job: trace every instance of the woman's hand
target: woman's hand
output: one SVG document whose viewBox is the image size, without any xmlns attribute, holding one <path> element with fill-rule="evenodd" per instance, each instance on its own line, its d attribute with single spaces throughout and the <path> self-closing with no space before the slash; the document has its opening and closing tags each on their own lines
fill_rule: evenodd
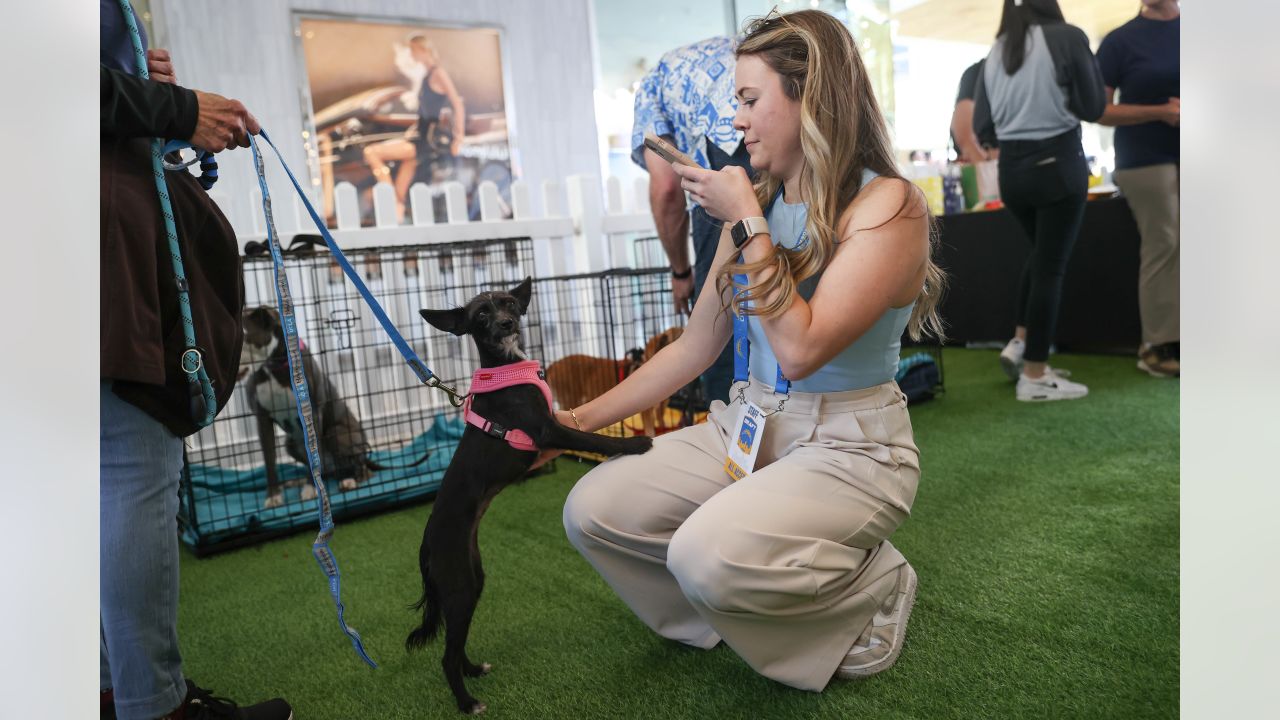
<svg viewBox="0 0 1280 720">
<path fill-rule="evenodd" d="M 709 215 L 723 222 L 732 224 L 746 217 L 754 217 L 764 215 L 749 177 L 743 167 L 731 166 L 715 171 L 673 163 L 674 172 L 681 177 L 681 188 L 689 192 L 694 202 L 706 210 Z"/>
<path fill-rule="evenodd" d="M 564 452 L 562 449 L 544 449 L 539 451 L 539 455 L 530 469 L 536 469 L 557 457 Z M 565 410 L 559 410 L 554 413 L 555 419 L 562 425 L 570 428 L 577 429 L 576 424 L 572 418 L 571 414 Z"/>
</svg>

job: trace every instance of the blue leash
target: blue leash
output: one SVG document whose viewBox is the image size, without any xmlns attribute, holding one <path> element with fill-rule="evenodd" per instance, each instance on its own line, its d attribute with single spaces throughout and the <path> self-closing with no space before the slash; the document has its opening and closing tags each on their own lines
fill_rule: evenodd
<svg viewBox="0 0 1280 720">
<path fill-rule="evenodd" d="M 153 138 L 151 142 L 153 172 L 165 225 L 180 308 L 185 348 L 180 359 L 180 367 L 187 376 L 192 420 L 202 429 L 213 422 L 217 409 L 215 394 L 203 362 L 203 350 L 196 345 L 194 326 L 192 319 L 188 284 L 186 278 L 164 171 L 165 144 L 160 138 Z M 119 0 L 129 29 L 137 63 L 139 77 L 149 80 L 149 73 L 135 18 L 128 0 Z M 207 187 L 201 179 L 201 184 L 207 191 L 216 177 L 216 166 Z"/>
<path fill-rule="evenodd" d="M 334 527 L 329 499 L 320 471 L 321 463 L 309 392 L 302 364 L 299 338 L 284 266 L 283 252 L 275 226 L 263 159 L 257 139 L 250 135 L 250 143 L 261 193 L 269 246 L 272 258 L 278 306 L 283 327 L 291 380 L 297 404 L 299 418 L 305 433 L 309 470 L 319 500 L 320 530 L 313 544 L 313 554 L 328 578 L 330 591 L 337 609 L 339 624 L 362 659 L 372 667 L 378 667 L 364 649 L 360 635 L 346 623 L 344 606 L 340 597 L 340 574 L 336 559 L 328 546 Z M 442 383 L 403 338 L 336 243 L 266 131 L 262 129 L 260 137 L 272 148 L 336 261 L 356 287 L 410 367 L 424 384 L 444 390 L 455 407 L 461 406 L 464 400 L 454 389 Z"/>
<path fill-rule="evenodd" d="M 265 167 L 256 140 L 250 135 L 250 143 L 262 196 L 262 204 L 266 221 L 268 243 L 273 261 L 273 271 L 278 307 L 284 332 L 290 376 L 295 398 L 299 420 L 304 431 L 310 476 L 317 493 L 320 519 L 320 530 L 313 544 L 312 553 L 328 579 L 329 588 L 336 607 L 340 628 L 350 639 L 356 651 L 366 663 L 376 669 L 377 665 L 368 655 L 358 632 L 345 622 L 345 609 L 340 596 L 340 573 L 336 559 L 328 544 L 334 533 L 334 526 L 329 498 L 322 476 L 319 446 L 310 394 L 303 367 L 293 303 L 284 269 L 283 254 L 275 227 L 269 192 L 265 178 Z"/>
<path fill-rule="evenodd" d="M 355 286 L 381 325 L 418 379 L 429 387 L 441 389 L 449 395 L 451 404 L 455 407 L 461 407 L 465 396 L 458 394 L 454 388 L 446 385 L 429 369 L 396 328 L 367 287 L 363 280 L 348 261 L 306 195 L 298 181 L 285 162 L 281 154 L 264 129 L 260 135 L 273 150 L 331 253 L 332 257 Z M 264 179 L 260 171 L 259 178 L 265 198 L 266 191 Z"/>
</svg>

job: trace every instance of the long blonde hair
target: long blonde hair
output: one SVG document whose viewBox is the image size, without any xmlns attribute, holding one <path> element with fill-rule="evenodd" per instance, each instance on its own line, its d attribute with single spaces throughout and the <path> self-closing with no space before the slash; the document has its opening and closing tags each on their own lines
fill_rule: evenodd
<svg viewBox="0 0 1280 720">
<path fill-rule="evenodd" d="M 809 242 L 795 250 L 776 245 L 772 257 L 753 263 L 727 263 L 717 274 L 717 288 L 723 296 L 734 274 L 756 272 L 773 266 L 775 270 L 765 281 L 741 289 L 745 291 L 732 301 L 736 311 L 770 318 L 788 310 L 798 283 L 821 272 L 833 257 L 837 243 L 836 228 L 840 215 L 862 188 L 862 171 L 868 168 L 881 176 L 903 180 L 897 169 L 887 128 L 852 35 L 842 23 L 824 11 L 808 10 L 782 15 L 772 14 L 750 24 L 736 56 L 757 56 L 780 75 L 786 96 L 800 102 L 800 136 L 804 163 L 799 180 L 809 201 L 806 227 Z M 937 305 L 946 281 L 944 272 L 931 260 L 937 237 L 934 220 L 925 211 L 929 220 L 930 249 L 925 280 L 908 325 L 909 336 L 918 341 L 927 331 L 942 339 L 943 331 Z M 758 174 L 755 190 L 762 207 L 768 207 L 783 181 L 763 171 Z M 920 191 L 908 183 L 902 206 L 886 223 L 901 215 Z M 776 299 L 761 307 L 747 307 L 745 303 L 766 297 L 779 289 Z"/>
</svg>

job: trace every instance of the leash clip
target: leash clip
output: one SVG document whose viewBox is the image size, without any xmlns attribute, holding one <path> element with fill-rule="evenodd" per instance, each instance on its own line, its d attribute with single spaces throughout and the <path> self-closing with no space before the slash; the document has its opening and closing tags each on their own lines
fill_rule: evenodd
<svg viewBox="0 0 1280 720">
<path fill-rule="evenodd" d="M 424 382 L 428 387 L 440 389 L 444 391 L 449 397 L 451 403 L 455 408 L 462 407 L 465 401 L 466 395 L 459 395 L 455 389 L 442 383 L 437 376 L 433 374 Z"/>
<path fill-rule="evenodd" d="M 198 373 L 203 365 L 202 351 L 196 347 L 190 347 L 185 350 L 182 355 L 180 360 L 180 364 L 183 371 L 190 375 Z"/>
</svg>

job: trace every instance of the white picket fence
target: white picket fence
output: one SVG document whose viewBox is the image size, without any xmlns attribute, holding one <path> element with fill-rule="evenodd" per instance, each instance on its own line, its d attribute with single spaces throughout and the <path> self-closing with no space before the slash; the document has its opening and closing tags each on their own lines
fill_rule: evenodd
<svg viewBox="0 0 1280 720">
<path fill-rule="evenodd" d="M 344 249 L 526 237 L 533 238 L 536 273 L 544 277 L 665 263 L 665 258 L 636 258 L 633 239 L 656 234 L 649 206 L 647 178 L 638 178 L 627 193 L 618 177 L 610 177 L 602 184 L 596 175 L 574 175 L 561 182 L 547 181 L 541 185 L 542 215 L 535 214 L 529 185 L 520 180 L 512 183 L 509 219 L 496 185 L 487 181 L 478 185 L 480 220 L 469 221 L 465 188 L 456 181 L 433 186 L 420 183 L 411 186 L 405 213 L 408 223 L 398 223 L 393 187 L 381 182 L 373 190 L 375 226 L 361 227 L 357 189 L 348 182 L 337 183 L 334 193 L 336 228 L 331 230 L 337 244 Z M 211 194 L 231 223 L 242 243 L 262 239 L 266 233 L 260 193 L 256 186 L 249 191 L 248 203 L 236 202 L 229 189 L 215 187 Z M 272 180 L 271 189 L 276 227 L 285 243 L 295 233 L 313 233 L 317 230 L 291 184 Z M 433 206 L 436 195 L 444 195 L 445 217 L 436 219 Z"/>
</svg>

